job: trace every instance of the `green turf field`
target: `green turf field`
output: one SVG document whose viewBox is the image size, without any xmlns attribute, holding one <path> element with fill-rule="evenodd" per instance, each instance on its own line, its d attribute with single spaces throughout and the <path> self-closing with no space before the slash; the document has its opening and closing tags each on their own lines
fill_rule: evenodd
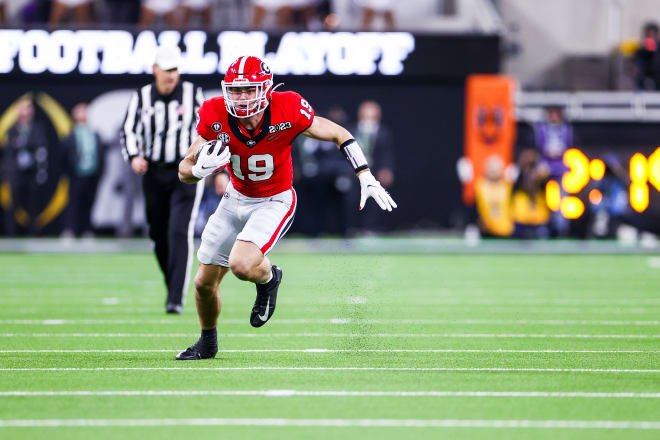
<svg viewBox="0 0 660 440">
<path fill-rule="evenodd" d="M 252 285 L 227 276 L 221 293 L 224 303 L 219 325 L 220 353 L 214 361 L 176 362 L 173 356 L 196 340 L 199 330 L 191 294 L 183 316 L 164 315 L 162 283 L 152 254 L 64 255 L 0 254 L 0 438 L 98 439 L 113 438 L 166 439 L 192 436 L 196 438 L 373 439 L 426 438 L 544 438 L 561 439 L 660 438 L 660 260 L 657 256 L 417 255 L 273 254 L 272 259 L 285 270 L 274 319 L 258 330 L 247 322 L 255 293 Z"/>
</svg>

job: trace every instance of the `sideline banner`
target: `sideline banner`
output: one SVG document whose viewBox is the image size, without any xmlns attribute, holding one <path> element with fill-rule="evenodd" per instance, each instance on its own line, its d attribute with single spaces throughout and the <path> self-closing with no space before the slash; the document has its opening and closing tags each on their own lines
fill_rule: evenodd
<svg viewBox="0 0 660 440">
<path fill-rule="evenodd" d="M 177 45 L 182 49 L 184 61 L 181 70 L 183 74 L 204 75 L 216 73 L 224 74 L 229 65 L 238 57 L 246 54 L 258 56 L 266 61 L 275 75 L 319 75 L 342 76 L 351 75 L 393 77 L 400 76 L 432 78 L 445 77 L 462 77 L 473 72 L 494 73 L 499 69 L 498 36 L 452 36 L 414 35 L 408 32 L 289 32 L 282 34 L 270 34 L 260 31 L 228 31 L 213 33 L 197 30 L 186 31 L 168 30 L 157 32 L 150 30 L 88 30 L 2 29 L 0 33 L 0 73 L 18 75 L 92 75 L 151 74 L 156 46 L 161 44 Z M 470 52 L 469 57 L 455 55 Z"/>
</svg>

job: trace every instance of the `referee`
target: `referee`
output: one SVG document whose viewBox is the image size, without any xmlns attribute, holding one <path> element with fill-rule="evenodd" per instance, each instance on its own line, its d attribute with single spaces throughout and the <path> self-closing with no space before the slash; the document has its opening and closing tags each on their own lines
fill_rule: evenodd
<svg viewBox="0 0 660 440">
<path fill-rule="evenodd" d="M 180 80 L 179 68 L 181 61 L 181 52 L 177 46 L 161 46 L 157 51 L 153 68 L 154 82 L 143 86 L 132 94 L 121 133 L 123 156 L 130 164 L 134 172 L 143 176 L 142 181 L 146 205 L 146 217 L 149 228 L 149 235 L 155 245 L 155 253 L 167 287 L 166 312 L 181 314 L 189 279 L 193 248 L 193 231 L 204 184 L 188 185 L 181 183 L 178 178 L 178 165 L 197 136 L 196 131 L 196 114 L 203 101 L 202 89 L 189 82 Z"/>
</svg>

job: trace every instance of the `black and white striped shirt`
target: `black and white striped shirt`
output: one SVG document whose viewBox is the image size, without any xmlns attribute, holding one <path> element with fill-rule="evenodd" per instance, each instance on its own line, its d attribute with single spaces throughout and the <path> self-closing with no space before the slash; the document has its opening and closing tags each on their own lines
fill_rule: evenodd
<svg viewBox="0 0 660 440">
<path fill-rule="evenodd" d="M 142 87 L 132 94 L 121 132 L 122 154 L 125 160 L 129 161 L 136 156 L 141 156 L 151 163 L 160 164 L 178 164 L 184 157 L 190 145 L 197 138 L 196 125 L 196 114 L 203 101 L 202 89 L 187 81 L 180 81 L 172 93 L 166 96 L 160 95 L 154 83 Z"/>
</svg>

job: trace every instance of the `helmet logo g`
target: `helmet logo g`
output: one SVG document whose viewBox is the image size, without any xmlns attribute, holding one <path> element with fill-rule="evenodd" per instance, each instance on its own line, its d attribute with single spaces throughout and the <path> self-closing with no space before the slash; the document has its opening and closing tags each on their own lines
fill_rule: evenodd
<svg viewBox="0 0 660 440">
<path fill-rule="evenodd" d="M 270 69 L 266 63 L 262 61 L 261 66 L 262 71 L 267 74 L 269 74 L 271 73 Z"/>
</svg>

